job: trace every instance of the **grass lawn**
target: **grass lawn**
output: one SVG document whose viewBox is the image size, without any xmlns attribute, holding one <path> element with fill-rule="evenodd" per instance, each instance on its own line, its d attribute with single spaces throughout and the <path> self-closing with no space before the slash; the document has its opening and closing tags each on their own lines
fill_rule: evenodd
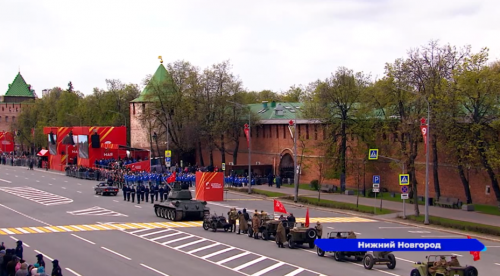
<svg viewBox="0 0 500 276">
<path fill-rule="evenodd" d="M 307 197 L 303 196 L 299 196 L 299 202 L 323 207 L 355 211 L 360 212 L 379 215 L 389 214 L 397 211 L 382 208 L 382 209 L 371 206 L 361 205 L 356 206 L 356 204 L 335 201 L 322 199 L 318 201 L 318 199 L 316 198 Z M 291 196 L 286 196 L 285 199 L 291 200 L 295 199 Z"/>
<path fill-rule="evenodd" d="M 500 210 L 497 206 L 483 205 L 478 204 L 474 204 L 475 211 L 482 213 L 491 215 L 495 215 L 500 216 Z"/>
<path fill-rule="evenodd" d="M 500 227 L 498 227 L 470 222 L 450 219 L 441 217 L 429 216 L 429 223 L 435 225 L 443 226 L 443 227 L 461 230 L 479 233 L 500 236 Z M 424 223 L 424 215 L 418 216 L 411 215 L 406 218 L 410 220 Z"/>
</svg>

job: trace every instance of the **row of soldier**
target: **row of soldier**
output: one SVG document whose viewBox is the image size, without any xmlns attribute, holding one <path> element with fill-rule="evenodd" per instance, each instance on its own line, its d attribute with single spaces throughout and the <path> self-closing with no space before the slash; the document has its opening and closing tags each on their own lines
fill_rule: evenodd
<svg viewBox="0 0 500 276">
<path fill-rule="evenodd" d="M 138 205 L 142 201 L 149 202 L 148 200 L 149 198 L 152 205 L 156 201 L 160 200 L 162 202 L 167 199 L 167 197 L 170 191 L 170 187 L 167 185 L 160 185 L 150 184 L 148 185 L 141 184 L 137 185 L 124 185 L 122 190 L 124 201 L 128 201 L 134 203 L 136 199 Z"/>
</svg>

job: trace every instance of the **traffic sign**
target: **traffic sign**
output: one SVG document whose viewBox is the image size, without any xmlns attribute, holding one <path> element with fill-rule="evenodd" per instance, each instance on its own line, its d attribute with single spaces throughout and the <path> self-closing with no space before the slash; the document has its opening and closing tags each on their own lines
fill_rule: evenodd
<svg viewBox="0 0 500 276">
<path fill-rule="evenodd" d="M 380 184 L 380 176 L 378 175 L 373 175 L 373 184 Z"/>
<path fill-rule="evenodd" d="M 369 152 L 369 160 L 378 160 L 378 149 L 370 149 Z"/>
<path fill-rule="evenodd" d="M 409 174 L 399 174 L 399 184 L 402 185 L 409 185 L 409 182 L 410 178 Z"/>
<path fill-rule="evenodd" d="M 225 163 L 222 163 L 222 170 L 225 171 L 226 167 Z"/>
<path fill-rule="evenodd" d="M 373 189 L 379 189 L 380 185 L 378 184 L 373 184 Z"/>
<path fill-rule="evenodd" d="M 377 193 L 379 193 L 379 188 L 376 188 L 372 189 L 372 192 Z"/>
<path fill-rule="evenodd" d="M 166 167 L 171 167 L 171 157 L 167 156 L 166 158 L 165 156 L 165 163 Z M 168 151 L 164 152 L 167 153 L 167 152 Z"/>
<path fill-rule="evenodd" d="M 169 157 L 170 159 L 171 155 L 171 151 L 170 150 L 166 150 L 165 153 L 165 157 Z"/>
<path fill-rule="evenodd" d="M 402 200 L 406 200 L 409 199 L 409 195 L 407 193 L 405 194 L 401 194 L 401 198 Z"/>
<path fill-rule="evenodd" d="M 405 186 L 401 186 L 401 191 L 403 194 L 407 194 L 409 190 L 408 191 L 408 187 L 406 184 Z"/>
</svg>

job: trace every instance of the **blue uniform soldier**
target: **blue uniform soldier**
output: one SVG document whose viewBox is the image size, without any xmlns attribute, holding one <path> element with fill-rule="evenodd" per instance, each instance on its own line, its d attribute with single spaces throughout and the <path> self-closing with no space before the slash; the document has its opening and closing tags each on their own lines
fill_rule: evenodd
<svg viewBox="0 0 500 276">
<path fill-rule="evenodd" d="M 127 201 L 130 202 L 131 196 L 131 190 L 133 188 L 129 185 L 128 184 L 126 193 L 127 195 Z"/>
<path fill-rule="evenodd" d="M 124 201 L 126 201 L 127 195 L 127 189 L 128 191 L 127 185 L 123 185 L 122 191 L 123 195 Z"/>
<path fill-rule="evenodd" d="M 159 189 L 160 201 L 163 202 L 164 195 L 165 191 L 163 187 L 163 185 L 161 185 Z"/>
<path fill-rule="evenodd" d="M 140 204 L 141 198 L 141 193 L 142 195 L 141 191 L 142 185 L 139 185 L 137 188 L 136 197 L 137 195 L 137 204 Z"/>
<path fill-rule="evenodd" d="M 148 202 L 149 198 L 149 192 L 150 194 L 149 185 L 146 185 L 144 189 L 145 199 L 146 202 Z"/>
<path fill-rule="evenodd" d="M 136 192 L 135 186 L 132 186 L 131 189 L 131 194 L 132 202 L 133 204 L 135 200 Z"/>
</svg>

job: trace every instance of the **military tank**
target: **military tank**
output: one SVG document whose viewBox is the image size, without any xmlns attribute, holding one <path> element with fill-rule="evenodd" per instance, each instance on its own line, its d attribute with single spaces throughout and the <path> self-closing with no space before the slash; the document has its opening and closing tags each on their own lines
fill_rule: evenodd
<svg viewBox="0 0 500 276">
<path fill-rule="evenodd" d="M 206 201 L 193 200 L 191 192 L 188 184 L 183 184 L 175 182 L 168 196 L 167 200 L 158 204 L 154 204 L 155 214 L 159 217 L 175 221 L 190 219 L 197 220 L 203 220 L 205 216 L 210 214 L 209 208 L 205 206 L 208 205 Z"/>
</svg>

